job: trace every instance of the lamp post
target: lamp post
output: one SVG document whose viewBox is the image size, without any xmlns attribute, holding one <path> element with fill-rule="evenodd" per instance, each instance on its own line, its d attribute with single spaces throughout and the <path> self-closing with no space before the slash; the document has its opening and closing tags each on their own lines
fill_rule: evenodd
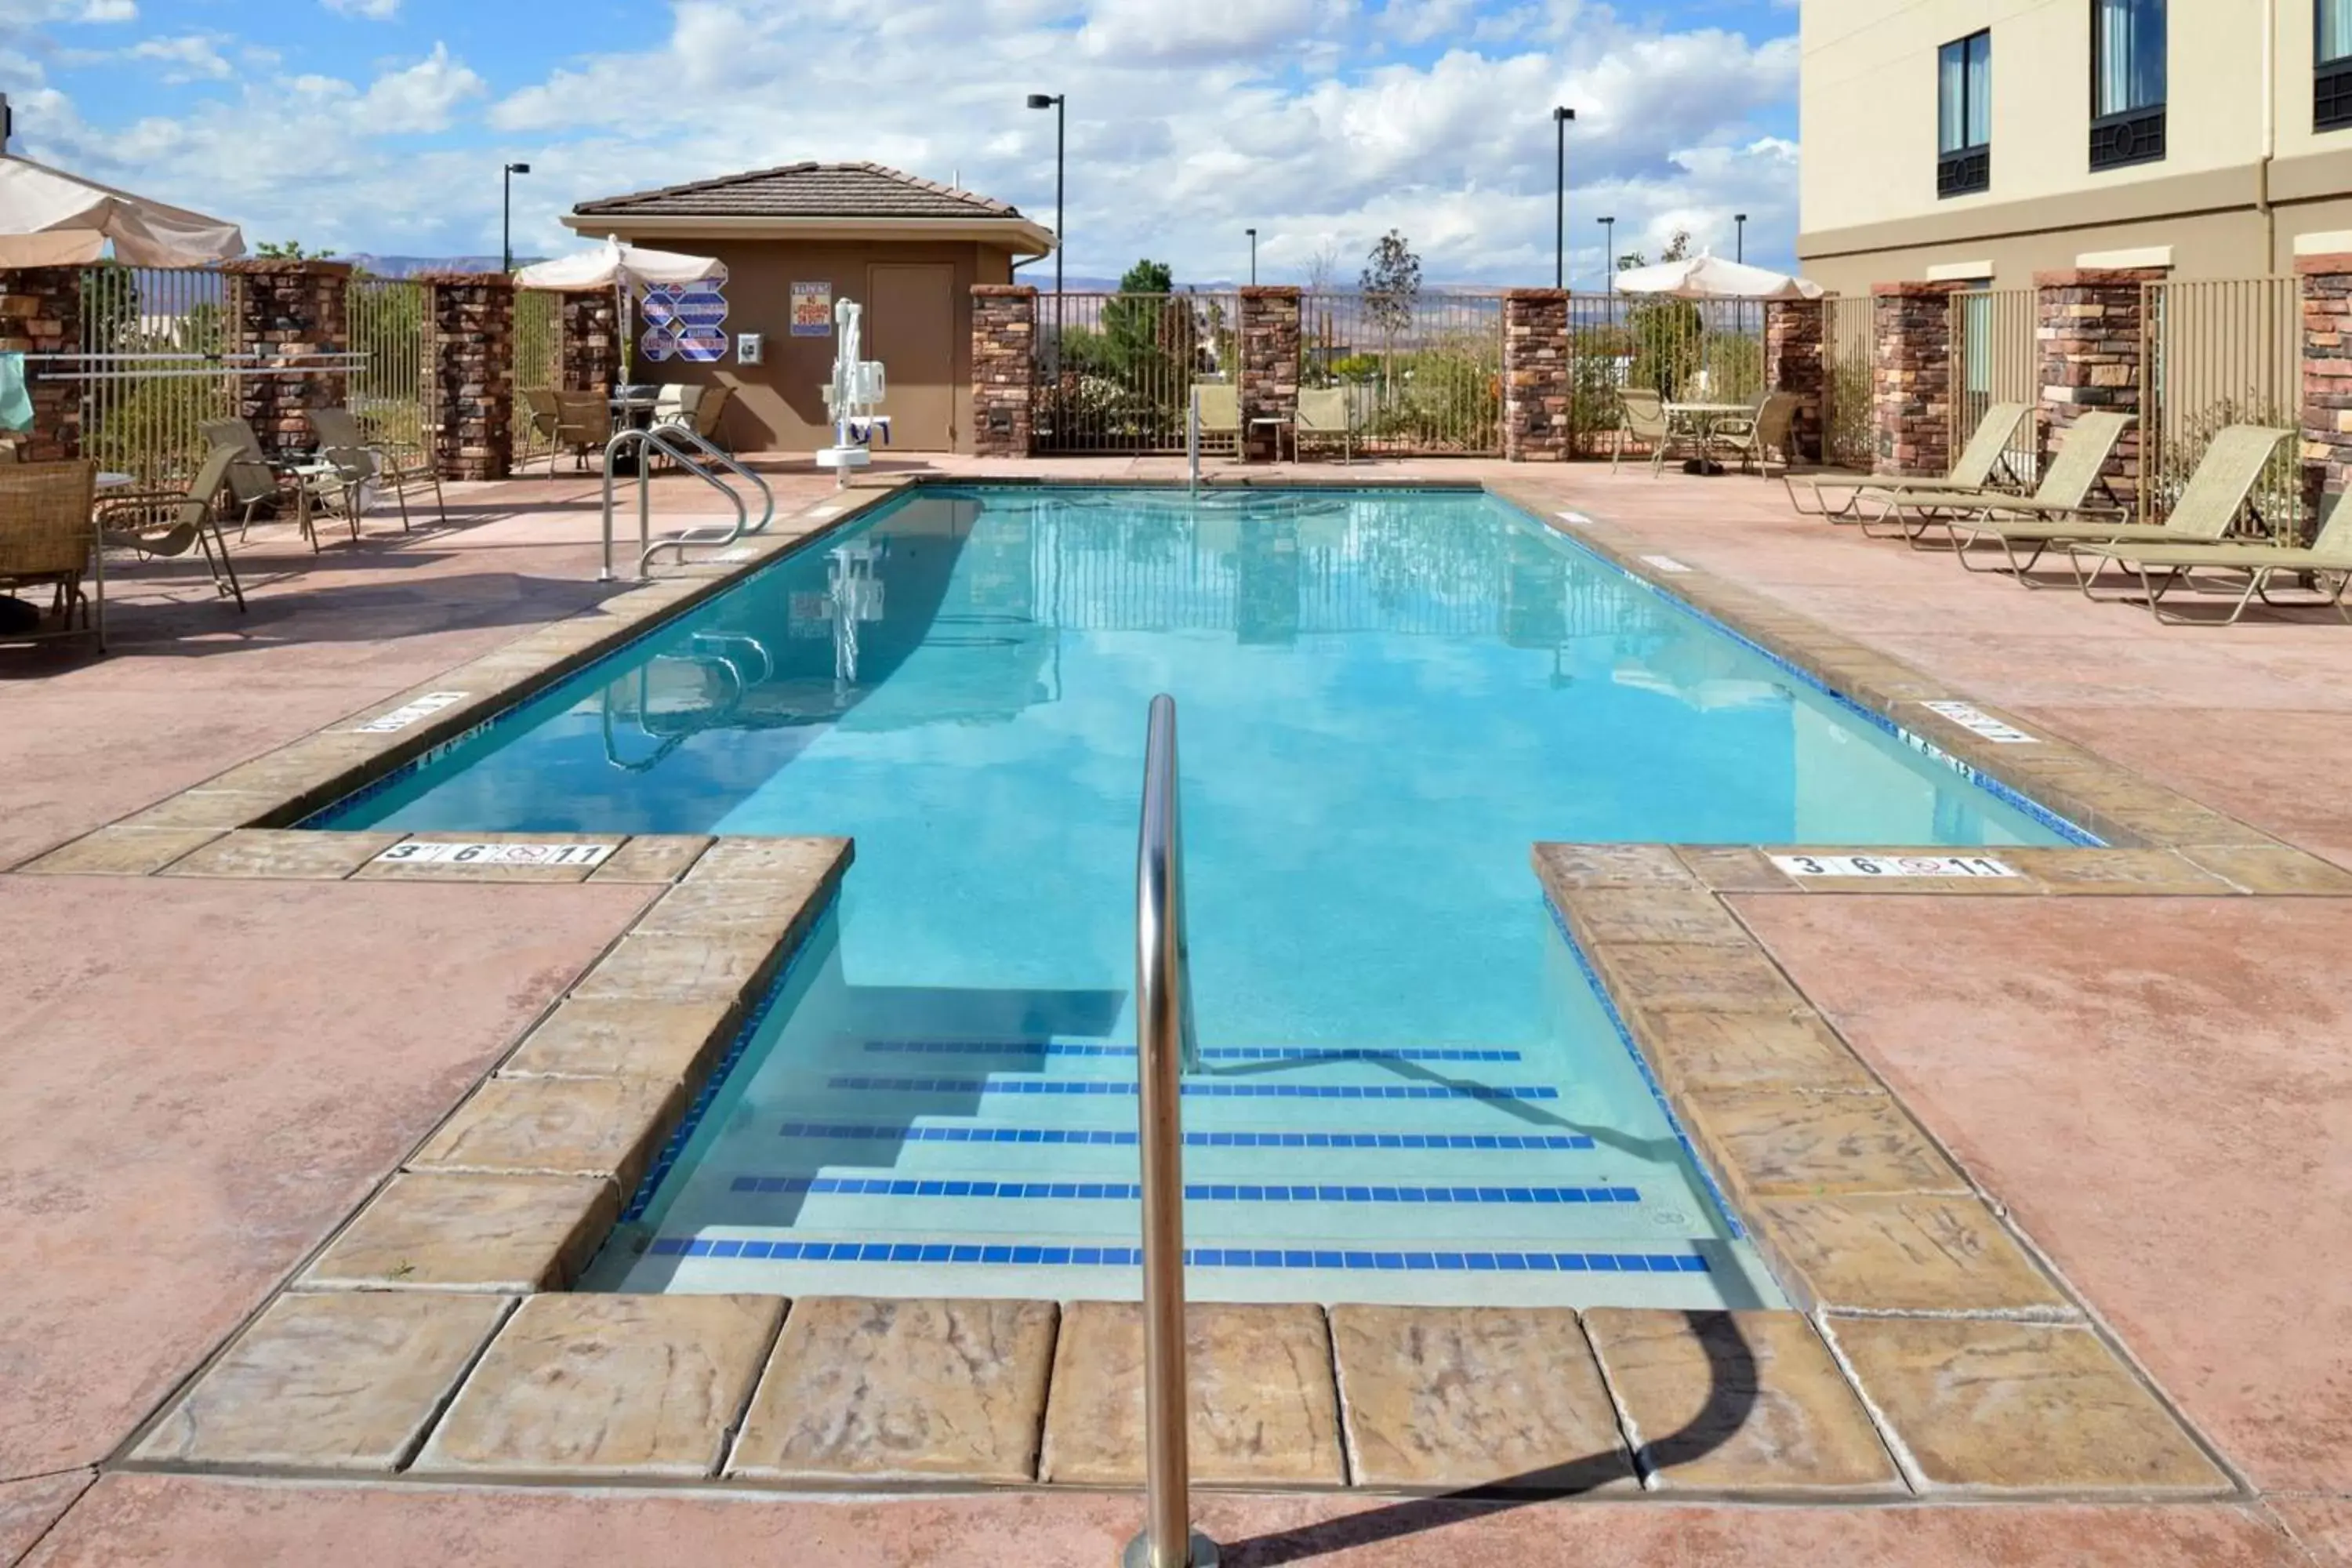
<svg viewBox="0 0 2352 1568">
<path fill-rule="evenodd" d="M 1613 276 L 1615 269 L 1613 251 L 1613 216 L 1603 216 L 1596 219 L 1604 228 L 1605 271 L 1603 284 L 1604 291 L 1613 290 Z"/>
<path fill-rule="evenodd" d="M 1253 226 L 1244 230 L 1249 239 L 1250 254 L 1249 280 L 1254 288 L 1257 282 L 1257 230 Z"/>
<path fill-rule="evenodd" d="M 1556 131 L 1555 288 L 1565 288 L 1564 258 L 1565 255 L 1565 126 L 1576 119 L 1576 111 L 1571 108 L 1557 106 L 1551 110 Z"/>
<path fill-rule="evenodd" d="M 502 269 L 510 274 L 513 269 L 511 241 L 511 180 L 516 174 L 528 174 L 532 171 L 529 163 L 510 162 L 502 165 Z"/>
<path fill-rule="evenodd" d="M 1736 213 L 1735 217 L 1736 231 L 1735 247 L 1735 261 L 1744 262 L 1744 227 L 1748 216 L 1744 213 Z"/>
<path fill-rule="evenodd" d="M 1066 95 L 1032 93 L 1026 99 L 1027 108 L 1038 110 L 1052 109 L 1056 112 L 1056 195 L 1055 237 L 1055 292 L 1058 297 L 1063 291 L 1065 243 L 1064 226 Z"/>
</svg>

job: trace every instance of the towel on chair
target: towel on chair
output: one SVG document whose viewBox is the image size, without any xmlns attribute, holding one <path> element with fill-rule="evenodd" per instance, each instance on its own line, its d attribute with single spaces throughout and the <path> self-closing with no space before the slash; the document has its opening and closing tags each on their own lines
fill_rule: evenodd
<svg viewBox="0 0 2352 1568">
<path fill-rule="evenodd" d="M 25 355 L 20 352 L 0 353 L 0 430 L 21 432 L 31 430 L 34 421 L 34 410 L 26 385 Z"/>
</svg>

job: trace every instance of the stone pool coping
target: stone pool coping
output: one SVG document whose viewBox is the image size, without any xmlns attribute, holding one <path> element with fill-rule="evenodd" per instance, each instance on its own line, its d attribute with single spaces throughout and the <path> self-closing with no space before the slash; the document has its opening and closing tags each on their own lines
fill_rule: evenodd
<svg viewBox="0 0 2352 1568">
<path fill-rule="evenodd" d="M 1731 1195 L 1800 1311 L 1705 1313 L 1596 1310 L 1195 1305 L 1195 1447 L 1202 1485 L 1566 1493 L 1643 1489 L 1695 1496 L 2214 1498 L 2244 1490 L 2037 1253 L 1770 961 L 1723 897 L 1754 892 L 2187 896 L 2352 893 L 2350 874 L 1980 703 L 1968 724 L 1926 705 L 1969 696 L 1704 570 L 1622 546 L 1604 520 L 1551 511 L 1538 490 L 1507 479 L 1484 487 L 1967 766 L 2031 796 L 2114 846 L 1996 851 L 2021 875 L 1989 879 L 1792 878 L 1748 847 L 1539 846 L 1538 872 L 1715 1179 Z M 1139 1328 L 1131 1304 L 570 1294 L 568 1290 L 741 1024 L 834 893 L 851 855 L 846 841 L 680 836 L 312 833 L 289 827 L 900 492 L 892 483 L 805 508 L 808 531 L 754 542 L 740 563 L 647 584 L 29 861 L 30 874 L 635 881 L 661 889 L 636 922 L 278 1294 L 120 1451 L 126 1467 L 268 1474 L 798 1488 L 1136 1483 Z M 394 844 L 503 840 L 610 845 L 593 864 L 496 866 L 379 860 Z"/>
</svg>

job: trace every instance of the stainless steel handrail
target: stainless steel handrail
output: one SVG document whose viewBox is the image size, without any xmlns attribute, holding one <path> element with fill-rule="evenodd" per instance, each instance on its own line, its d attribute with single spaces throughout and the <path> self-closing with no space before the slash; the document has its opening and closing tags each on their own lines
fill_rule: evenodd
<svg viewBox="0 0 2352 1568">
<path fill-rule="evenodd" d="M 1138 852 L 1137 889 L 1137 982 L 1139 1142 L 1141 1159 L 1147 1508 L 1145 1528 L 1124 1549 L 1123 1568 L 1217 1568 L 1218 1549 L 1189 1525 L 1188 1379 L 1186 1367 L 1181 1107 L 1181 1073 L 1197 1068 L 1198 1057 L 1192 1016 L 1178 791 L 1176 710 L 1173 699 L 1161 693 L 1150 703 Z"/>
<path fill-rule="evenodd" d="M 687 545 L 727 546 L 746 534 L 762 532 L 774 517 L 774 498 L 764 479 L 684 425 L 671 424 L 643 429 L 624 429 L 606 443 L 603 466 L 603 555 L 599 581 L 614 581 L 613 555 L 614 504 L 614 483 L 619 454 L 632 445 L 637 448 L 639 541 L 638 575 L 642 578 L 654 554 L 664 549 L 677 548 L 682 565 Z M 737 510 L 732 526 L 689 527 L 656 542 L 650 536 L 650 458 L 657 451 L 728 497 Z M 692 444 L 723 468 L 750 480 L 759 489 L 764 503 L 760 521 L 752 524 L 744 495 L 677 444 L 678 437 Z"/>
</svg>

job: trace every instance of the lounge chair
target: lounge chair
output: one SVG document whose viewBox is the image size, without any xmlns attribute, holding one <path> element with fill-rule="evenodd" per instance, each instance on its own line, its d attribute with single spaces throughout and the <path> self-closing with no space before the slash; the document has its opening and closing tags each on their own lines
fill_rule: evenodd
<svg viewBox="0 0 2352 1568">
<path fill-rule="evenodd" d="M 1347 388 L 1341 387 L 1299 391 L 1294 426 L 1294 456 L 1298 443 L 1309 438 L 1339 442 L 1342 447 L 1344 463 L 1352 463 L 1352 446 L 1354 427 Z"/>
<path fill-rule="evenodd" d="M 2123 565 L 2139 576 L 2147 606 L 2160 624 L 2235 625 L 2254 598 L 2275 607 L 2331 605 L 2349 622 L 2352 610 L 2344 601 L 2347 585 L 2352 585 L 2352 510 L 2340 493 L 2328 497 L 2317 535 L 2308 547 L 2237 542 L 2073 544 L 2067 548 L 2087 594 L 2090 579 L 2109 561 Z M 2203 570 L 2243 574 L 2248 581 L 2237 602 L 2225 618 L 2168 615 L 2161 608 L 2160 599 L 2191 574 Z M 2334 575 L 2333 589 L 2315 587 L 2317 599 L 2281 602 L 2269 596 L 2269 580 L 2279 572 Z M 2161 582 L 2151 576 L 2151 570 L 2162 572 Z"/>
<path fill-rule="evenodd" d="M 1743 472 L 1752 460 L 1759 477 L 1769 479 L 1767 468 L 1769 455 L 1778 452 L 1785 473 L 1790 464 L 1790 447 L 1797 400 L 1792 393 L 1773 393 L 1765 397 L 1753 418 L 1726 421 L 1714 426 L 1709 440 L 1716 447 L 1738 453 Z"/>
<path fill-rule="evenodd" d="M 1844 475 L 1811 475 L 1801 480 L 1801 488 L 1812 493 L 1816 505 L 1808 508 L 1800 498 L 1801 480 L 1784 472 L 1783 479 L 1793 507 L 1801 514 L 1822 516 L 1840 521 L 1857 520 L 1864 495 L 1881 496 L 1896 489 L 1916 494 L 1938 489 L 1970 491 L 2022 488 L 2005 457 L 2020 425 L 2032 416 L 2032 406 L 2024 403 L 1993 403 L 1944 478 L 1895 478 Z M 1849 491 L 1843 502 L 1830 504 L 1830 491 Z M 1996 474 L 2006 476 L 2011 482 L 2007 488 L 1994 483 Z"/>
<path fill-rule="evenodd" d="M 97 533 L 102 546 L 130 549 L 143 557 L 173 557 L 197 549 L 204 555 L 218 595 L 233 597 L 241 614 L 247 606 L 226 545 L 217 499 L 227 484 L 231 468 L 243 456 L 236 447 L 214 446 L 185 490 L 115 491 L 107 496 L 97 515 Z"/>
<path fill-rule="evenodd" d="M 2070 547 L 2078 544 L 2168 545 L 2219 542 L 2238 516 L 2271 456 L 2294 432 L 2273 426 L 2231 426 L 2216 433 L 2163 525 L 2131 525 L 2086 512 L 2057 521 L 2004 520 L 1993 514 L 1952 521 L 1951 529 L 1961 552 L 1982 536 L 1999 537 L 2015 564 L 2015 545 L 2036 545 L 2033 555 L 2016 568 L 2019 581 L 2034 586 L 2023 574 L 2049 546 L 2069 547 L 2078 586 L 2089 597 L 2096 563 L 2085 576 L 2082 560 Z M 2022 503 L 2004 503 L 2000 510 L 2017 510 Z"/>
<path fill-rule="evenodd" d="M 430 453 L 370 434 L 347 408 L 321 408 L 310 411 L 310 420 L 320 439 L 321 457 L 359 477 L 356 490 L 372 481 L 379 493 L 391 493 L 398 506 L 404 532 L 411 531 L 406 497 L 410 490 L 431 488 L 441 523 L 446 524 L 446 502 L 436 463 Z"/>
<path fill-rule="evenodd" d="M 31 641 L 80 635 L 94 636 L 100 652 L 105 651 L 103 564 L 98 551 L 91 510 L 97 468 L 93 461 L 77 460 L 47 463 L 9 462 L 0 465 L 0 590 L 47 585 L 54 591 L 50 614 L 58 618 L 57 629 L 0 632 L 0 641 Z M 75 608 L 81 611 L 81 630 L 74 629 Z M 84 593 L 86 576 L 93 592 Z"/>
<path fill-rule="evenodd" d="M 1241 452 L 1242 426 L 1238 387 L 1231 384 L 1196 384 L 1192 387 L 1192 405 L 1203 446 L 1212 440 L 1229 444 L 1237 458 Z"/>
<path fill-rule="evenodd" d="M 2040 484 L 2032 496 L 2018 496 L 2000 491 L 1894 490 L 1878 499 L 1878 512 L 1861 521 L 1865 533 L 1892 516 L 1916 549 L 1929 529 L 1940 526 L 1969 570 L 2000 570 L 1969 566 L 1966 546 L 1990 535 L 1997 537 L 2006 523 L 2080 521 L 2089 517 L 2119 526 L 2126 522 L 2126 509 L 2107 486 L 2105 469 L 2116 444 L 2137 416 L 2095 410 L 2082 416 L 2060 436 L 2057 449 L 2043 470 Z M 2011 548 L 2009 571 L 2022 574 L 2041 556 L 2039 547 L 2031 560 L 2019 563 Z M 2094 501 L 2093 491 L 2104 492 L 2105 500 Z"/>
</svg>

